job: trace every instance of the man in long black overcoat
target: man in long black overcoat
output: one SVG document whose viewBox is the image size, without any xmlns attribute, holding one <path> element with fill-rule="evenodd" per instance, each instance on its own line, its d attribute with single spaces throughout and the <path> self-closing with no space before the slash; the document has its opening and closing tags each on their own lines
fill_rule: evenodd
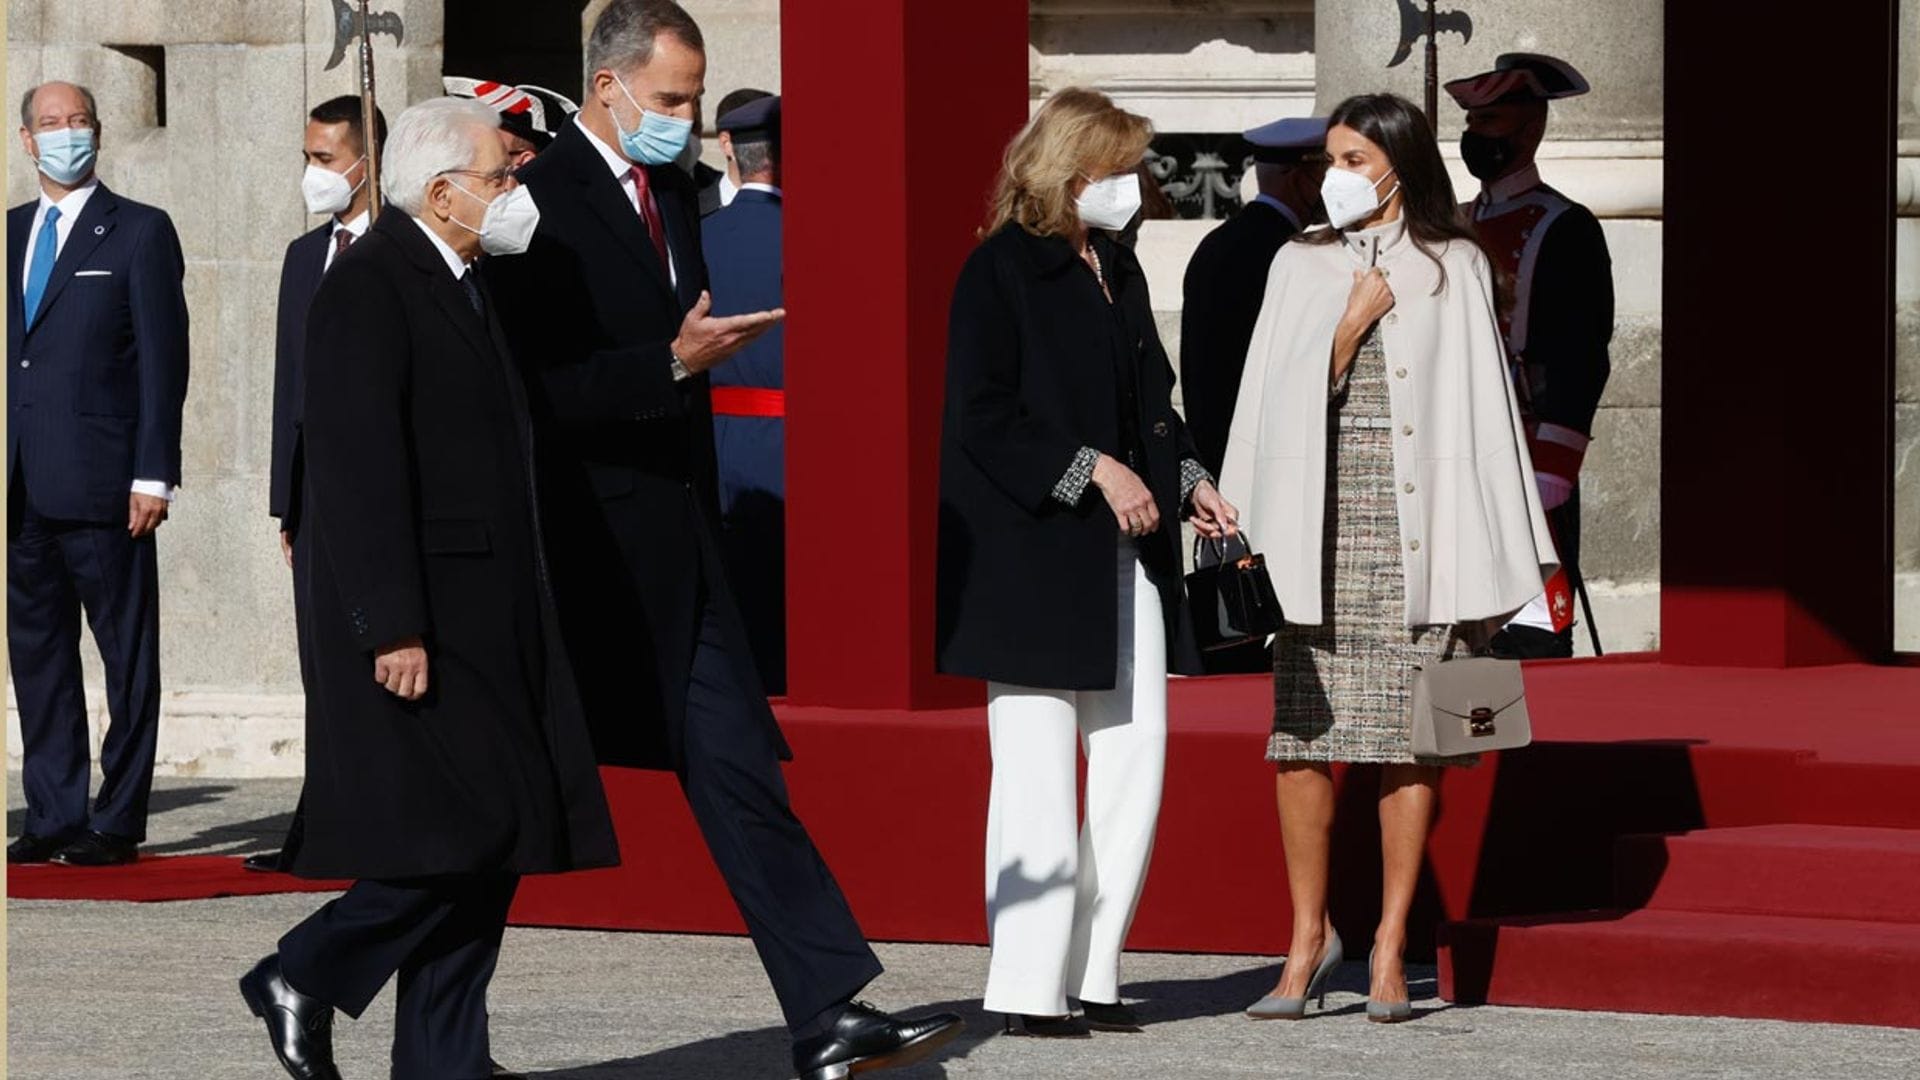
<svg viewBox="0 0 1920 1080">
<path fill-rule="evenodd" d="M 266 1021 L 275 1054 L 295 1080 L 332 1079 L 331 1020 L 335 1009 L 356 1017 L 396 973 L 399 981 L 392 1075 L 397 1080 L 465 1080 L 489 1075 L 485 996 L 518 876 L 613 864 L 618 854 L 588 735 L 557 629 L 537 523 L 529 410 L 492 305 L 473 268 L 483 231 L 499 230 L 487 209 L 514 188 L 491 109 L 441 98 L 410 108 L 394 125 L 384 160 L 390 207 L 326 274 L 310 309 L 303 425 L 306 514 L 312 561 L 305 601 L 311 635 L 304 840 L 292 863 L 301 876 L 358 879 L 348 891 L 297 926 L 240 983 L 245 1002 Z"/>
</svg>

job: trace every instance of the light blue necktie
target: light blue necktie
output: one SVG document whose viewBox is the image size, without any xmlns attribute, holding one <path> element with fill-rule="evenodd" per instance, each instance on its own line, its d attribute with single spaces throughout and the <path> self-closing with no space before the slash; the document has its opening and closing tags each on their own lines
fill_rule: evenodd
<svg viewBox="0 0 1920 1080">
<path fill-rule="evenodd" d="M 57 223 L 62 213 L 57 206 L 50 206 L 36 241 L 34 255 L 29 269 L 23 298 L 27 326 L 32 326 L 58 256 L 58 240 Z"/>
</svg>

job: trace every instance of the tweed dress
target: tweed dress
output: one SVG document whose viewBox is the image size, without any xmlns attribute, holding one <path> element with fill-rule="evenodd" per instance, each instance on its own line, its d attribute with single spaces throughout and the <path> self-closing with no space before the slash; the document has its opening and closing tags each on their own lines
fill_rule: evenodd
<svg viewBox="0 0 1920 1080">
<path fill-rule="evenodd" d="M 1409 698 L 1415 667 L 1440 661 L 1452 631 L 1446 626 L 1405 627 L 1404 577 L 1397 507 L 1385 353 L 1376 326 L 1359 349 L 1345 389 L 1331 404 L 1328 427 L 1327 499 L 1323 536 L 1323 623 L 1316 626 L 1285 624 L 1274 639 L 1275 714 L 1266 757 L 1272 761 L 1471 765 L 1478 758 L 1416 759 L 1410 747 Z"/>
</svg>

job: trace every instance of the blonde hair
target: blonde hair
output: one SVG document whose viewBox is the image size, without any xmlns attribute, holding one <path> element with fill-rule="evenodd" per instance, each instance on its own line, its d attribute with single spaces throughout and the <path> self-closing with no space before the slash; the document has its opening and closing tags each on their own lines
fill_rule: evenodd
<svg viewBox="0 0 1920 1080">
<path fill-rule="evenodd" d="M 1072 231 L 1079 215 L 1072 191 L 1075 180 L 1088 173 L 1107 174 L 1133 170 L 1145 155 L 1154 132 L 1150 120 L 1119 108 L 1106 94 L 1078 86 L 1059 90 L 1042 105 L 1009 144 L 990 202 L 988 220 L 980 235 L 990 235 L 1012 221 L 1036 236 L 1065 235 Z"/>
</svg>

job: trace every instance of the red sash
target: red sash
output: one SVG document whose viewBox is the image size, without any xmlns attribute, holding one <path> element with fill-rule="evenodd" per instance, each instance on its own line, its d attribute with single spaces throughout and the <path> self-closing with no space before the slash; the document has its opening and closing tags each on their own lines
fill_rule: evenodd
<svg viewBox="0 0 1920 1080">
<path fill-rule="evenodd" d="M 718 416 L 784 418 L 786 412 L 784 389 L 732 386 L 714 386 L 711 391 L 713 413 Z"/>
</svg>

